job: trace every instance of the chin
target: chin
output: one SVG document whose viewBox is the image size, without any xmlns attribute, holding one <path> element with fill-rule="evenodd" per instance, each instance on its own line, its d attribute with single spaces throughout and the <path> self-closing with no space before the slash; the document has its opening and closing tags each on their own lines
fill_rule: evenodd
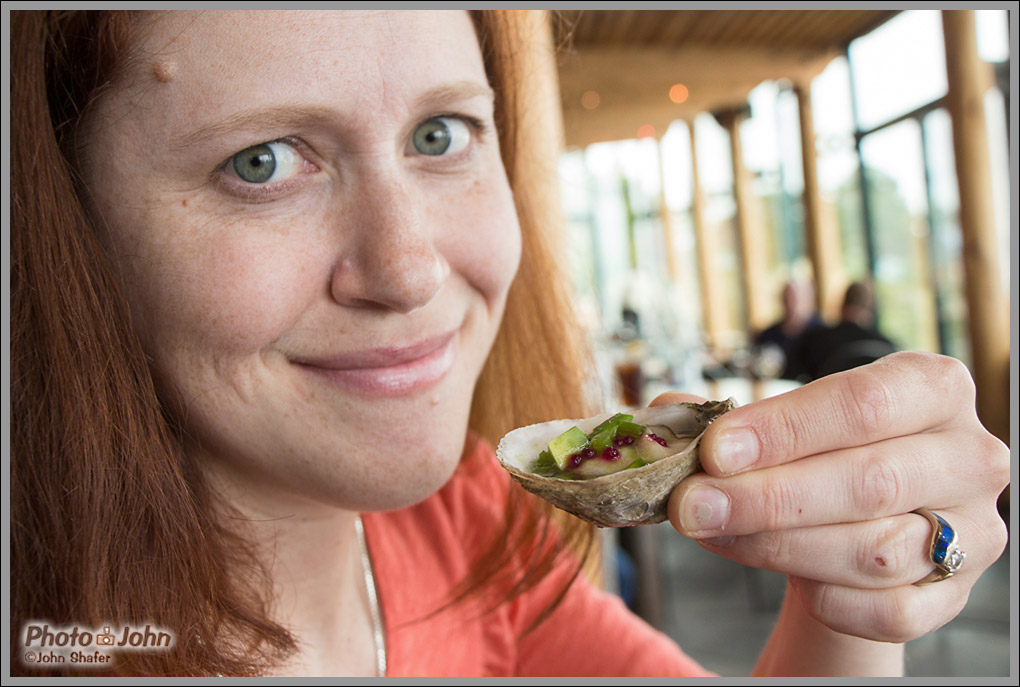
<svg viewBox="0 0 1020 687">
<path fill-rule="evenodd" d="M 351 508 L 362 511 L 379 511 L 394 510 L 412 506 L 430 497 L 442 488 L 453 475 L 461 461 L 466 433 L 465 428 L 450 439 L 431 441 L 425 438 L 411 442 L 381 447 L 375 452 L 376 459 L 365 462 L 366 470 L 350 476 L 351 480 L 345 480 L 346 503 Z"/>
</svg>

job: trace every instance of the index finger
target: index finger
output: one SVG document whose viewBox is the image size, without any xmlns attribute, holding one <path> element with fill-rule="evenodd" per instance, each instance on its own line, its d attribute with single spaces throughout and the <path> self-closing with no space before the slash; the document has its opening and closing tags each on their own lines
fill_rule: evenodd
<svg viewBox="0 0 1020 687">
<path fill-rule="evenodd" d="M 953 358 L 932 354 L 910 352 L 893 354 L 868 365 L 820 379 L 790 392 L 735 409 L 717 419 L 706 431 L 700 450 L 701 463 L 708 474 L 722 476 L 784 463 L 835 449 L 862 445 L 932 429 L 963 416 L 974 417 L 974 388 L 967 368 Z"/>
</svg>

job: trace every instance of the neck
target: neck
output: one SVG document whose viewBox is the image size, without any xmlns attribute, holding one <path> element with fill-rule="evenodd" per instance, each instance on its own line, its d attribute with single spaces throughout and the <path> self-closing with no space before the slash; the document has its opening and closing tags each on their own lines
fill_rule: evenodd
<svg viewBox="0 0 1020 687">
<path fill-rule="evenodd" d="M 370 607 L 355 525 L 356 514 L 348 511 L 337 511 L 330 517 L 307 518 L 300 516 L 287 520 L 284 526 L 276 526 L 265 540 L 271 543 L 272 558 L 269 568 L 276 600 L 275 614 L 278 620 L 292 631 L 299 640 L 299 650 L 286 667 L 287 675 L 323 676 L 336 675 L 375 676 L 375 650 Z"/>
<path fill-rule="evenodd" d="M 229 498 L 238 491 L 223 483 L 220 492 L 238 509 L 236 521 L 243 536 L 252 543 L 271 582 L 270 616 L 294 635 L 299 647 L 278 670 L 281 675 L 306 676 L 376 676 L 375 649 L 370 606 L 355 523 L 358 513 L 321 503 L 259 490 L 255 499 L 250 485 L 245 485 L 245 499 Z"/>
</svg>

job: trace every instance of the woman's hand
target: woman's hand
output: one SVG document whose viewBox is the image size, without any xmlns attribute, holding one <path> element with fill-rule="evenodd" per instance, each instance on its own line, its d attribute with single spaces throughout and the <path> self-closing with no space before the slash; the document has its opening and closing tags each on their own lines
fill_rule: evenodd
<svg viewBox="0 0 1020 687">
<path fill-rule="evenodd" d="M 923 353 L 899 353 L 850 371 L 824 378 L 785 394 L 739 408 L 718 419 L 707 431 L 699 452 L 705 471 L 683 481 L 670 497 L 669 514 L 674 527 L 709 550 L 743 564 L 786 573 L 806 614 L 837 632 L 885 642 L 906 642 L 936 629 L 960 613 L 977 578 L 1003 552 L 1008 534 L 996 508 L 996 499 L 1009 480 L 1009 450 L 981 426 L 974 411 L 974 386 L 966 367 L 952 358 Z M 921 506 L 938 513 L 955 529 L 967 559 L 957 575 L 933 584 L 914 585 L 934 569 L 929 556 L 932 525 L 913 510 Z M 653 406 L 677 400 L 678 394 L 666 394 L 653 401 Z"/>
</svg>

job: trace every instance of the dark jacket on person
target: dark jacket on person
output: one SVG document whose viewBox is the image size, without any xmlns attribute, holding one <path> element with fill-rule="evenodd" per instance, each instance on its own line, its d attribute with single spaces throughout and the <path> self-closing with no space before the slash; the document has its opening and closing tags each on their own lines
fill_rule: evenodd
<svg viewBox="0 0 1020 687">
<path fill-rule="evenodd" d="M 779 377 L 784 379 L 798 380 L 805 371 L 803 362 L 799 355 L 799 346 L 802 338 L 808 333 L 819 329 L 825 326 L 818 314 L 813 314 L 799 335 L 794 337 L 789 336 L 782 330 L 782 321 L 777 323 L 760 332 L 754 341 L 755 347 L 761 349 L 767 346 L 775 346 L 783 353 L 784 367 Z"/>
<path fill-rule="evenodd" d="M 816 329 L 805 333 L 800 339 L 795 356 L 802 362 L 802 381 L 808 381 L 870 363 L 897 350 L 894 344 L 875 329 L 866 328 L 852 321 L 844 321 L 834 326 Z"/>
</svg>

